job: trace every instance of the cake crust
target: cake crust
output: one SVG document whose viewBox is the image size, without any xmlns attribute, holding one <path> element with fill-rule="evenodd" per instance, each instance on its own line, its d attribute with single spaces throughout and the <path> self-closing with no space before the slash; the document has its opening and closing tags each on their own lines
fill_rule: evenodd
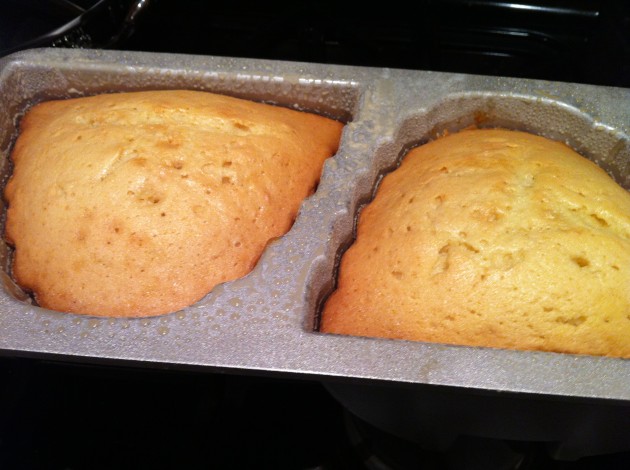
<svg viewBox="0 0 630 470">
<path fill-rule="evenodd" d="M 33 294 L 39 305 L 55 310 L 101 316 L 148 316 L 173 312 L 196 302 L 219 284 L 248 274 L 255 265 L 267 243 L 289 231 L 304 198 L 310 195 L 318 183 L 324 161 L 337 151 L 343 123 L 314 114 L 205 92 L 176 90 L 105 94 L 82 98 L 44 102 L 31 108 L 21 122 L 20 132 L 12 153 L 14 170 L 4 192 L 7 203 L 6 239 L 14 246 L 13 276 L 19 285 Z"/>
<path fill-rule="evenodd" d="M 527 133 L 502 129 L 466 130 L 437 139 L 410 151 L 397 169 L 384 177 L 372 202 L 360 212 L 356 240 L 341 258 L 337 287 L 322 309 L 321 332 L 463 345 L 624 357 L 630 357 L 630 196 L 599 167 L 564 144 Z"/>
</svg>

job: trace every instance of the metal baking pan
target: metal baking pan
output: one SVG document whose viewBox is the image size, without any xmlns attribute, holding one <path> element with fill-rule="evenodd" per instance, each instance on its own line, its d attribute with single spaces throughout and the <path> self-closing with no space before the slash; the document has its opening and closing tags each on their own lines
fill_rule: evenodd
<svg viewBox="0 0 630 470">
<path fill-rule="evenodd" d="M 352 384 L 375 382 L 420 390 L 427 386 L 440 386 L 475 392 L 597 401 L 630 407 L 630 360 L 541 352 L 529 352 L 321 334 L 317 329 L 318 304 L 333 288 L 336 260 L 351 241 L 356 212 L 370 197 L 380 175 L 392 168 L 406 150 L 446 129 L 455 130 L 472 124 L 523 129 L 564 141 L 605 168 L 624 186 L 630 189 L 630 89 L 438 72 L 183 55 L 75 49 L 35 49 L 7 56 L 0 61 L 0 141 L 4 182 L 10 170 L 9 156 L 21 114 L 30 106 L 45 99 L 74 97 L 113 91 L 176 88 L 200 89 L 322 113 L 346 122 L 338 154 L 326 162 L 317 192 L 305 201 L 291 231 L 270 245 L 253 271 L 242 279 L 220 285 L 195 305 L 168 315 L 137 319 L 108 319 L 55 312 L 40 308 L 23 299 L 7 277 L 7 247 L 3 245 L 4 287 L 0 292 L 0 352 L 5 355 L 40 357 L 86 362 L 109 362 L 152 367 L 205 368 L 209 370 L 270 374 Z"/>
</svg>

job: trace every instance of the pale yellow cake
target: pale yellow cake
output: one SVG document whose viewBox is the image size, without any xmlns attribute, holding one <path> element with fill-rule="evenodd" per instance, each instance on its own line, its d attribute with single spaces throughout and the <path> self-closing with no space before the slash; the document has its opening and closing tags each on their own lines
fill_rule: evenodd
<svg viewBox="0 0 630 470">
<path fill-rule="evenodd" d="M 14 170 L 4 194 L 8 203 L 6 238 L 15 247 L 13 274 L 18 284 L 33 295 L 39 305 L 53 310 L 101 316 L 147 316 L 168 313 L 193 304 L 219 284 L 246 275 L 253 268 L 269 241 L 288 232 L 304 198 L 310 195 L 318 183 L 324 161 L 337 151 L 343 123 L 314 114 L 205 92 L 176 90 L 108 94 L 42 103 L 31 108 L 21 122 L 20 132 L 12 154 Z"/>
<path fill-rule="evenodd" d="M 373 201 L 360 213 L 356 241 L 342 257 L 337 288 L 325 305 L 321 320 L 321 332 L 391 338 L 439 343 L 623 357 L 630 357 L 630 195 L 599 167 L 564 144 L 527 133 L 498 129 L 472 129 L 445 136 L 413 149 L 403 159 L 400 167 L 383 178 Z"/>
</svg>

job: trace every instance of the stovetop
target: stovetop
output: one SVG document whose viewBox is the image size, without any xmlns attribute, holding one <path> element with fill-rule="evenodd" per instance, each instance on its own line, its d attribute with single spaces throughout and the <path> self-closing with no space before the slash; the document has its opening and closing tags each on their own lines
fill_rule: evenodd
<svg viewBox="0 0 630 470">
<path fill-rule="evenodd" d="M 482 469 L 487 470 L 583 470 L 629 467 L 630 451 L 584 458 L 577 461 L 561 461 L 551 458 L 545 443 L 505 441 L 462 436 L 447 451 L 431 451 L 379 431 L 347 412 L 320 382 L 269 376 L 86 365 L 39 359 L 3 357 L 0 361 L 0 469 L 56 469 L 60 470 L 258 468 L 308 470 Z M 404 1 L 369 7 L 357 3 L 299 2 L 281 6 L 266 2 L 216 2 L 152 0 L 138 16 L 131 34 L 106 47 L 129 50 L 185 53 L 487 74 L 630 87 L 630 8 L 618 2 L 571 1 L 527 1 L 516 4 L 490 1 L 417 1 L 412 13 Z"/>
<path fill-rule="evenodd" d="M 90 367 L 52 362 L 5 358 L 0 363 L 0 469 L 112 470 L 117 469 L 188 469 L 365 470 L 592 470 L 627 468 L 630 453 L 618 453 L 580 459 L 576 461 L 558 461 L 550 457 L 544 443 L 507 441 L 462 436 L 450 448 L 440 452 L 426 450 L 373 428 L 346 412 L 319 382 L 256 376 L 161 370 L 139 370 L 134 368 Z"/>
</svg>

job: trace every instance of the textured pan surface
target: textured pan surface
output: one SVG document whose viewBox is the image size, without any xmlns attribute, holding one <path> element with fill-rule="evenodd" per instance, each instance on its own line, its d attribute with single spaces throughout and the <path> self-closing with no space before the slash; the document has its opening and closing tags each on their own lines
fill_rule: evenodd
<svg viewBox="0 0 630 470">
<path fill-rule="evenodd" d="M 455 130 L 471 124 L 498 125 L 531 131 L 565 141 L 609 171 L 624 186 L 630 189 L 630 90 L 553 82 L 418 71 L 180 55 L 82 50 L 41 49 L 15 54 L 0 61 L 0 145 L 4 181 L 9 172 L 8 157 L 20 116 L 29 106 L 44 99 L 72 97 L 111 91 L 169 88 L 201 89 L 315 111 L 348 121 L 338 154 L 327 162 L 318 191 L 305 202 L 290 233 L 271 244 L 252 273 L 239 280 L 219 286 L 198 303 L 174 314 L 144 319 L 106 319 L 53 312 L 24 303 L 5 277 L 4 289 L 0 290 L 0 350 L 2 354 L 44 357 L 51 355 L 84 362 L 121 361 L 143 366 L 190 367 L 348 380 L 374 380 L 415 385 L 435 384 L 485 390 L 630 401 L 630 361 L 620 359 L 475 348 L 321 334 L 316 331 L 318 303 L 331 289 L 336 257 L 351 240 L 356 210 L 369 198 L 380 175 L 395 165 L 404 150 L 446 128 Z M 2 261 L 6 271 L 7 249 L 3 246 Z"/>
</svg>

